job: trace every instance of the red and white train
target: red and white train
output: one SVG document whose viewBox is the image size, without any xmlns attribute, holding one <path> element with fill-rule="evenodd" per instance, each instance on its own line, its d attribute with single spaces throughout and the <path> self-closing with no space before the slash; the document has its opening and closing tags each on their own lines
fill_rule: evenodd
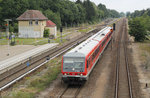
<svg viewBox="0 0 150 98">
<path fill-rule="evenodd" d="M 100 31 L 89 38 L 85 41 L 80 44 L 70 51 L 63 55 L 62 60 L 62 68 L 61 66 L 62 79 L 65 83 L 66 82 L 74 80 L 87 80 L 89 76 L 89 75 L 93 69 L 101 55 L 111 39 L 111 38 L 113 31 L 111 27 L 106 27 Z"/>
</svg>

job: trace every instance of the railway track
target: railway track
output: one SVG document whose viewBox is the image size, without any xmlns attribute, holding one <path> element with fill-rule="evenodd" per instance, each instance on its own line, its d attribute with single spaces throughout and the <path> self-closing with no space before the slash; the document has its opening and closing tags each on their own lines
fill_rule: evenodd
<svg viewBox="0 0 150 98">
<path fill-rule="evenodd" d="M 41 55 L 36 56 L 38 57 L 30 58 L 29 60 L 31 64 L 28 68 L 26 65 L 27 62 L 25 62 L 21 63 L 21 64 L 13 69 L 9 70 L 6 72 L 0 75 L 0 91 L 1 91 L 6 88 L 10 86 L 14 83 L 22 78 L 28 74 L 32 72 L 40 67 L 46 63 L 50 60 L 53 59 L 58 56 L 65 52 L 71 48 L 77 45 L 95 33 L 99 31 L 99 29 L 94 29 L 96 30 L 91 31 L 87 34 L 84 34 L 79 37 L 77 37 L 73 39 L 68 42 L 64 43 L 63 45 L 53 49 L 41 54 Z"/>
<path fill-rule="evenodd" d="M 127 41 L 128 43 L 126 28 L 126 21 L 124 18 L 123 25 L 121 26 L 122 28 L 120 30 L 118 37 L 118 41 L 117 45 L 118 43 L 117 54 L 116 69 L 116 73 L 115 88 L 115 93 L 114 98 L 133 98 L 132 90 L 131 79 L 129 67 L 128 58 L 127 52 L 128 54 L 127 47 Z"/>
<path fill-rule="evenodd" d="M 73 98 L 77 98 L 77 97 L 79 94 L 83 86 L 83 85 L 74 86 L 70 85 L 69 85 L 61 92 L 60 96 L 59 94 L 57 98 L 67 98 L 65 97 Z"/>
</svg>

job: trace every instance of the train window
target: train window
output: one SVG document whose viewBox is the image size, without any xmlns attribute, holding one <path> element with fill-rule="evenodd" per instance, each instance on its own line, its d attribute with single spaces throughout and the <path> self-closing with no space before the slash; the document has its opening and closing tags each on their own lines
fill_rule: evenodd
<svg viewBox="0 0 150 98">
<path fill-rule="evenodd" d="M 67 72 L 83 72 L 84 70 L 85 59 L 83 58 L 78 57 L 80 58 L 73 57 L 75 58 L 71 58 L 67 57 L 68 58 L 64 58 L 63 63 L 63 70 Z"/>
<path fill-rule="evenodd" d="M 64 69 L 69 68 L 73 66 L 73 61 L 68 61 L 70 60 L 66 61 L 65 59 L 64 64 L 64 68 L 66 68 Z"/>
<path fill-rule="evenodd" d="M 91 56 L 88 60 L 88 68 L 90 66 L 91 62 L 90 63 L 91 58 Z"/>
<path fill-rule="evenodd" d="M 92 55 L 92 62 L 98 54 L 100 49 L 100 46 L 98 46 L 98 47 L 94 52 Z"/>
<path fill-rule="evenodd" d="M 102 43 L 102 47 L 104 44 L 104 40 Z"/>
<path fill-rule="evenodd" d="M 89 61 L 87 59 L 87 69 L 89 65 Z"/>
<path fill-rule="evenodd" d="M 74 67 L 77 68 L 83 68 L 83 63 L 85 62 L 74 62 Z"/>
</svg>

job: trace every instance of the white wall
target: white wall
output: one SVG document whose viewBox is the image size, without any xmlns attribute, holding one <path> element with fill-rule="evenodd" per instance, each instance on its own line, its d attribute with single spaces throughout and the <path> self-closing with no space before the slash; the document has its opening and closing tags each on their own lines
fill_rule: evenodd
<svg viewBox="0 0 150 98">
<path fill-rule="evenodd" d="M 20 26 L 19 29 L 19 37 L 22 38 L 41 38 L 41 33 L 38 31 L 34 31 L 34 26 Z M 42 37 L 43 37 L 43 36 L 42 35 Z"/>
</svg>

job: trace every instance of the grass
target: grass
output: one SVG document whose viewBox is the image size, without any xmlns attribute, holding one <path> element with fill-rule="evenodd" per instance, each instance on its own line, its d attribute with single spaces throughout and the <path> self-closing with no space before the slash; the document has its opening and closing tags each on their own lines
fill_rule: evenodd
<svg viewBox="0 0 150 98">
<path fill-rule="evenodd" d="M 43 45 L 48 43 L 48 38 L 35 38 L 37 39 L 31 38 L 27 38 L 29 39 L 23 38 L 16 38 L 15 41 L 16 41 L 16 45 Z M 51 39 L 50 42 L 51 43 L 61 43 L 60 39 L 61 40 L 60 36 L 59 38 L 55 39 Z M 10 40 L 2 39 L 0 41 L 0 45 L 8 45 L 8 41 Z M 63 39 L 63 43 L 64 42 L 67 40 Z M 64 38 L 66 35 L 63 35 Z"/>
<path fill-rule="evenodd" d="M 16 41 L 16 45 L 31 45 L 40 44 L 38 43 L 43 44 L 49 43 L 48 42 L 48 38 L 35 38 L 37 39 L 33 38 L 27 38 L 29 39 L 25 38 L 16 38 L 15 41 Z M 7 41 L 4 37 L 1 41 L 0 39 L 0 45 L 7 45 L 9 40 L 7 38 Z M 14 39 L 13 38 L 13 40 L 14 40 Z"/>
<path fill-rule="evenodd" d="M 39 91 L 38 92 L 43 90 L 47 87 L 49 86 L 53 79 L 54 81 L 57 77 L 57 76 L 60 72 L 60 66 L 58 67 L 51 68 L 54 70 L 49 70 L 44 76 L 36 78 L 31 81 L 29 85 L 30 88 L 35 88 Z"/>
<path fill-rule="evenodd" d="M 88 29 L 80 29 L 79 32 L 84 33 L 85 33 L 91 30 L 91 28 L 86 28 Z"/>
<path fill-rule="evenodd" d="M 45 69 L 44 70 L 46 70 L 43 74 L 42 71 L 40 71 L 40 70 L 31 75 L 28 75 L 30 76 L 24 78 L 23 81 L 17 83 L 13 86 L 13 90 L 10 92 L 9 93 L 7 96 L 3 96 L 2 98 L 33 98 L 37 95 L 36 94 L 48 87 L 51 83 L 51 82 L 57 78 L 58 74 L 60 74 L 61 70 L 61 57 L 57 57 L 59 58 L 56 58 L 52 60 L 45 65 L 44 66 Z M 19 86 L 21 85 L 25 85 L 25 86 L 21 88 Z M 40 69 L 42 70 L 44 69 Z"/>
<path fill-rule="evenodd" d="M 13 91 L 12 96 L 6 96 L 2 98 L 34 98 L 34 95 L 31 93 L 20 91 L 16 92 L 14 92 Z"/>
<path fill-rule="evenodd" d="M 150 67 L 150 60 L 149 62 L 150 58 L 150 42 L 144 42 L 146 43 L 142 42 L 144 43 L 140 43 L 139 47 L 141 51 L 141 58 L 140 56 L 142 63 L 143 61 L 143 65 L 145 69 L 149 69 Z"/>
<path fill-rule="evenodd" d="M 140 46 L 141 49 L 148 52 L 149 54 L 150 52 L 150 41 L 148 45 L 148 43 L 142 43 Z"/>
</svg>

